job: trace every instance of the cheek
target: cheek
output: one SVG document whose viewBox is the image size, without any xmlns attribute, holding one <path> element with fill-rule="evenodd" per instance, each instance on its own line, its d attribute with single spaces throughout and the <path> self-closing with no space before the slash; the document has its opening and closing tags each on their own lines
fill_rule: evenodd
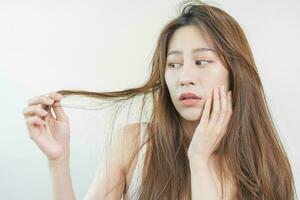
<svg viewBox="0 0 300 200">
<path fill-rule="evenodd" d="M 172 88 L 173 82 L 173 81 L 170 74 L 169 73 L 165 73 L 165 78 L 164 76 L 166 84 L 169 89 Z"/>
<path fill-rule="evenodd" d="M 175 92 L 176 93 L 175 89 L 176 91 L 175 85 L 174 78 L 171 78 L 170 74 L 165 74 L 165 79 L 166 85 L 169 91 L 171 97 L 172 99 L 175 94 L 176 96 Z"/>
<path fill-rule="evenodd" d="M 228 91 L 229 85 L 229 80 L 227 74 L 216 74 L 215 76 L 216 78 L 211 80 L 206 83 L 208 83 L 206 89 L 207 87 L 207 93 L 208 97 L 213 95 L 213 90 L 216 88 L 222 86 L 220 85 L 224 85 L 225 87 L 225 91 Z"/>
<path fill-rule="evenodd" d="M 206 99 L 212 96 L 213 94 L 213 89 L 222 85 L 225 85 L 225 88 L 228 88 L 229 78 L 229 73 L 227 69 L 220 63 L 217 64 L 210 68 L 210 70 L 205 71 L 205 76 L 202 76 L 201 82 L 202 84 L 203 92 L 205 99 Z"/>
</svg>

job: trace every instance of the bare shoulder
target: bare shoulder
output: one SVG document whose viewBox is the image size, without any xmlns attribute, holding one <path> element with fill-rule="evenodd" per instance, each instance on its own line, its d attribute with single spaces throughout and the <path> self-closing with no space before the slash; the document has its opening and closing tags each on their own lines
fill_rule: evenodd
<svg viewBox="0 0 300 200">
<path fill-rule="evenodd" d="M 114 166 L 119 168 L 124 175 L 127 171 L 130 163 L 130 160 L 138 148 L 139 146 L 139 131 L 143 124 L 139 123 L 130 123 L 125 125 L 124 125 L 119 128 L 116 130 L 116 134 L 110 142 L 106 150 L 107 155 L 106 156 Z"/>
<path fill-rule="evenodd" d="M 237 189 L 236 184 L 234 180 L 234 178 L 227 165 L 225 161 L 223 167 L 223 169 L 224 175 L 223 173 L 224 180 L 224 184 L 223 186 L 225 190 L 225 199 L 232 200 L 237 192 Z M 215 179 L 217 182 L 219 192 L 221 195 L 221 181 L 220 166 L 218 162 L 217 163 L 218 158 L 214 156 L 212 156 L 211 168 L 213 169 L 213 175 Z"/>
<path fill-rule="evenodd" d="M 117 130 L 117 135 L 112 141 L 103 157 L 104 158 L 97 169 L 94 179 L 84 199 L 86 200 L 107 199 L 107 200 L 114 199 L 120 199 L 124 192 L 126 181 L 126 170 L 129 159 L 135 149 L 138 139 L 139 128 L 140 124 L 138 123 L 126 124 L 128 125 L 123 126 Z"/>
<path fill-rule="evenodd" d="M 137 123 L 131 123 L 124 126 L 123 126 L 119 131 L 120 136 L 118 137 L 120 141 L 119 142 L 120 146 L 119 144 L 118 150 L 124 152 L 122 156 L 123 158 L 123 164 L 125 164 L 121 167 L 123 168 L 125 172 L 129 164 L 130 159 L 136 151 L 138 149 L 140 140 L 140 128 L 145 124 Z"/>
</svg>

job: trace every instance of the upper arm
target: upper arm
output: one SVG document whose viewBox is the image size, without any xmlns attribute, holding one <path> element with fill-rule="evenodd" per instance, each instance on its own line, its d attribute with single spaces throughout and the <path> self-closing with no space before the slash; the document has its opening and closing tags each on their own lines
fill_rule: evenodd
<svg viewBox="0 0 300 200">
<path fill-rule="evenodd" d="M 105 200 L 114 199 L 121 199 L 123 194 L 126 182 L 126 174 L 125 170 L 127 166 L 127 162 L 129 157 L 130 151 L 128 143 L 130 141 L 132 141 L 137 124 L 130 124 L 118 129 L 116 139 L 113 140 L 109 148 L 107 154 L 105 154 L 103 160 L 97 168 L 95 176 L 91 185 L 84 199 L 85 200 L 92 200 L 107 199 Z"/>
</svg>

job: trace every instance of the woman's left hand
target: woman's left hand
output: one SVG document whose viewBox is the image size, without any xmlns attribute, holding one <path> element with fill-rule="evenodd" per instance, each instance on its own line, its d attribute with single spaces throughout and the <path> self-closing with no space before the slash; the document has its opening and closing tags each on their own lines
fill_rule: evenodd
<svg viewBox="0 0 300 200">
<path fill-rule="evenodd" d="M 226 94 L 225 88 L 221 86 L 221 89 L 219 93 L 219 88 L 215 88 L 213 92 L 213 109 L 210 116 L 211 104 L 211 100 L 212 98 L 208 98 L 204 106 L 204 109 L 199 124 L 195 130 L 193 137 L 188 150 L 188 156 L 190 161 L 194 161 L 199 162 L 208 163 L 210 157 L 215 148 L 219 143 L 223 136 L 225 135 L 228 123 L 229 123 L 232 113 L 232 98 L 231 91 Z"/>
</svg>

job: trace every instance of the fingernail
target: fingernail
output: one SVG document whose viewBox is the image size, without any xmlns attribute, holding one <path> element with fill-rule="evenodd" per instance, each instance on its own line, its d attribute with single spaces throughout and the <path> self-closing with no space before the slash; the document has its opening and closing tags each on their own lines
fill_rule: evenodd
<svg viewBox="0 0 300 200">
<path fill-rule="evenodd" d="M 224 95 L 225 92 L 224 85 L 222 85 L 221 87 L 221 91 Z"/>
<path fill-rule="evenodd" d="M 57 96 L 60 98 L 64 97 L 62 96 L 64 95 L 62 95 L 58 93 L 57 92 Z"/>
<path fill-rule="evenodd" d="M 54 101 L 54 100 L 48 97 L 48 99 L 52 104 Z"/>
<path fill-rule="evenodd" d="M 48 112 L 44 110 L 42 110 L 43 115 L 47 115 Z"/>
</svg>

